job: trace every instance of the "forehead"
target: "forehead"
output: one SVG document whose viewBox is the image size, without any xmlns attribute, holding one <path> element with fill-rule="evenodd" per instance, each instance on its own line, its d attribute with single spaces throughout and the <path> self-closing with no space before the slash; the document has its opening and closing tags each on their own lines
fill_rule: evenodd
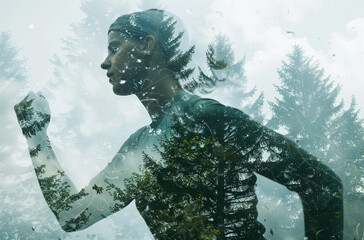
<svg viewBox="0 0 364 240">
<path fill-rule="evenodd" d="M 123 33 L 119 31 L 110 31 L 110 33 L 108 35 L 108 43 L 110 43 L 114 41 L 118 41 L 119 42 L 124 41 L 129 39 L 129 37 L 128 37 Z"/>
</svg>

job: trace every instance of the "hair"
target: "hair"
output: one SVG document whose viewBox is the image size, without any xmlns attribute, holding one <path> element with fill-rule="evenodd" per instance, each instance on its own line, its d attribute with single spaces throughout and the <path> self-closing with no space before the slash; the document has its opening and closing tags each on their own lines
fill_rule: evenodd
<svg viewBox="0 0 364 240">
<path fill-rule="evenodd" d="M 156 39 L 156 43 L 161 52 L 162 57 L 160 58 L 161 62 L 171 73 L 176 81 L 185 80 L 193 73 L 194 68 L 188 68 L 187 66 L 191 59 L 194 52 L 195 46 L 191 46 L 188 50 L 184 52 L 180 49 L 181 39 L 184 33 L 183 31 L 174 36 L 175 32 L 175 28 L 177 21 L 171 16 L 167 16 L 164 10 L 154 9 L 149 9 L 149 10 L 131 13 L 120 16 L 109 28 L 108 33 L 111 31 L 118 31 L 124 34 L 134 40 L 139 41 L 150 35 L 154 36 Z"/>
</svg>

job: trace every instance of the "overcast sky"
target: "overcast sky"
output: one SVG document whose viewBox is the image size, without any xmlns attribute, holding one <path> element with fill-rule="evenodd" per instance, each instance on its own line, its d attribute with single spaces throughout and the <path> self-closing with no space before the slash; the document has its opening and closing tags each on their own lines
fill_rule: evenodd
<svg viewBox="0 0 364 240">
<path fill-rule="evenodd" d="M 180 0 L 160 0 L 160 4 L 166 9 L 180 17 L 187 28 L 191 45 L 196 43 L 196 56 L 203 56 L 208 44 L 217 33 L 224 33 L 230 38 L 237 58 L 246 57 L 246 73 L 250 86 L 256 85 L 259 91 L 264 91 L 267 100 L 273 100 L 276 93 L 272 84 L 279 84 L 277 72 L 287 53 L 291 52 L 294 44 L 300 45 L 308 56 L 313 56 L 337 84 L 342 84 L 341 96 L 345 99 L 347 108 L 352 94 L 356 97 L 362 118 L 364 117 L 364 0 L 358 0 L 202 0 L 184 0 L 182 5 Z M 70 24 L 79 22 L 84 16 L 80 8 L 81 0 L 54 0 L 50 1 L 38 0 L 27 1 L 13 0 L 0 0 L 0 31 L 5 31 L 11 34 L 15 45 L 20 49 L 19 54 L 22 59 L 26 59 L 32 90 L 46 89 L 47 80 L 52 77 L 52 66 L 48 60 L 56 53 L 62 56 L 62 38 L 72 35 Z M 103 121 L 102 116 L 97 116 L 96 106 L 83 106 L 90 109 L 85 111 L 91 120 L 85 123 L 82 131 L 91 143 L 86 146 L 76 144 L 68 148 L 63 148 L 63 157 L 70 156 L 68 161 L 64 160 L 65 168 L 78 187 L 81 187 L 105 165 L 108 159 L 101 163 L 94 159 L 88 159 L 78 162 L 74 161 L 74 156 L 83 157 L 81 149 L 92 155 L 99 143 L 92 132 L 103 131 L 108 127 L 101 124 L 96 128 L 94 122 Z M 148 116 L 135 98 L 123 104 L 134 104 L 138 107 L 128 108 L 122 120 L 123 125 L 107 131 L 114 136 L 122 132 L 123 138 L 149 121 Z M 120 145 L 119 141 L 110 147 L 104 157 L 114 154 Z M 62 112 L 59 105 L 54 99 L 51 105 L 52 113 Z M 64 95 L 72 101 L 77 101 L 78 96 L 70 96 L 77 90 L 71 90 Z M 52 140 L 57 154 L 57 147 L 62 150 L 62 142 L 52 137 Z M 31 160 L 27 158 L 17 164 L 31 167 Z M 112 93 L 105 76 L 105 88 Z M 79 172 L 84 166 L 87 161 L 88 171 Z M 115 4 L 116 0 L 106 0 L 105 4 Z M 224 103 L 224 96 L 213 96 Z M 25 144 L 21 149 L 27 156 Z M 23 139 L 18 128 L 18 138 Z M 6 136 L 0 136 L 1 140 L 6 141 Z M 57 115 L 51 120 L 57 122 Z M 109 101 L 120 100 L 115 97 Z M 106 49 L 106 46 L 99 46 Z"/>
<path fill-rule="evenodd" d="M 293 44 L 299 44 L 308 56 L 313 56 L 337 84 L 342 84 L 341 97 L 345 98 L 347 108 L 351 97 L 355 96 L 363 118 L 364 114 L 364 1 L 360 0 L 280 0 L 243 1 L 227 0 L 185 0 L 182 7 L 179 0 L 161 0 L 158 4 L 181 18 L 187 30 L 191 44 L 196 44 L 196 56 L 202 60 L 208 44 L 218 32 L 225 34 L 232 40 L 236 58 L 246 57 L 246 73 L 250 86 L 256 85 L 259 91 L 264 91 L 266 99 L 272 101 L 276 93 L 272 84 L 279 84 L 277 70 L 281 65 L 287 53 L 291 52 Z M 78 90 L 68 86 L 59 93 L 59 98 L 51 99 L 52 120 L 50 133 L 55 149 L 60 148 L 70 162 L 65 162 L 65 166 L 74 166 L 74 172 L 69 174 L 77 176 L 76 183 L 82 186 L 108 162 L 94 162 L 92 170 L 80 173 L 76 170 L 83 167 L 81 162 L 72 162 L 73 156 L 81 156 L 87 146 L 74 144 L 65 149 L 65 141 L 62 136 L 55 137 L 57 114 L 66 111 L 81 101 L 79 108 L 85 115 L 75 117 L 88 120 L 81 120 L 81 132 L 88 141 L 91 150 L 96 152 L 100 149 L 91 146 L 100 146 L 97 134 L 107 131 L 110 137 L 120 139 L 111 143 L 104 158 L 109 159 L 132 132 L 150 121 L 146 112 L 136 98 L 125 97 L 121 98 L 113 95 L 103 70 L 95 66 L 105 79 L 89 81 L 84 89 L 86 93 L 82 95 Z M 11 33 L 15 45 L 20 48 L 19 57 L 26 59 L 31 83 L 29 90 L 49 89 L 47 80 L 51 78 L 53 69 L 48 59 L 56 53 L 62 56 L 62 39 L 71 35 L 70 25 L 81 21 L 84 16 L 80 9 L 81 1 L 77 0 L 67 1 L 63 0 L 43 1 L 39 0 L 27 1 L 0 0 L 0 30 Z M 104 106 L 108 102 L 117 102 L 120 110 L 115 114 L 115 109 L 109 108 L 113 115 L 121 115 L 115 117 L 117 124 L 113 130 L 105 122 L 110 119 L 102 119 Z M 224 95 L 211 95 L 224 103 Z M 104 105 L 98 100 L 100 93 L 103 97 Z M 111 6 L 119 1 L 107 0 Z M 95 97 L 89 99 L 84 97 L 89 93 Z M 101 64 L 101 58 L 94 61 Z M 29 166 L 30 161 L 24 159 Z M 99 46 L 106 50 L 106 46 Z M 113 132 L 120 132 L 116 136 Z M 106 124 L 94 124 L 101 122 Z"/>
<path fill-rule="evenodd" d="M 360 0 L 292 0 L 236 1 L 232 0 L 196 1 L 188 0 L 184 2 L 182 8 L 178 0 L 162 0 L 162 5 L 168 10 L 179 15 L 185 24 L 189 32 L 191 42 L 202 46 L 210 41 L 216 33 L 221 32 L 226 34 L 231 38 L 237 57 L 247 56 L 246 68 L 248 80 L 253 84 L 257 84 L 258 89 L 264 91 L 268 100 L 272 100 L 274 93 L 271 83 L 278 83 L 278 77 L 276 71 L 286 53 L 291 51 L 293 43 L 300 44 L 305 50 L 307 54 L 315 57 L 335 82 L 342 84 L 342 94 L 346 100 L 350 100 L 351 95 L 355 95 L 360 108 L 364 109 L 364 86 L 363 82 L 364 68 L 364 1 Z M 53 54 L 61 52 L 61 38 L 71 35 L 70 24 L 81 20 L 83 15 L 79 8 L 80 4 L 79 0 L 66 1 L 62 0 L 46 1 L 23 1 L 1 0 L 0 5 L 0 31 L 7 31 L 12 34 L 15 44 L 21 49 L 20 55 L 27 59 L 31 79 L 34 83 L 34 89 L 38 88 L 52 73 L 52 68 L 48 60 Z M 206 49 L 197 49 L 198 52 Z"/>
</svg>

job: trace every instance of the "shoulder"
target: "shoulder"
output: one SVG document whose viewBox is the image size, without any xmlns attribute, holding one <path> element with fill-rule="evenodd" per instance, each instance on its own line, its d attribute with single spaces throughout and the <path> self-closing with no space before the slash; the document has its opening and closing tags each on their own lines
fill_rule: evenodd
<svg viewBox="0 0 364 240">
<path fill-rule="evenodd" d="M 150 127 L 151 126 L 147 125 L 140 128 L 135 132 L 129 136 L 129 137 L 124 143 L 119 150 L 119 152 L 128 151 L 135 149 L 137 149 L 140 141 L 142 137 L 145 132 L 149 131 Z"/>
<path fill-rule="evenodd" d="M 198 98 L 193 101 L 190 106 L 188 112 L 199 117 L 202 120 L 210 122 L 215 122 L 237 120 L 251 121 L 251 118 L 241 110 L 228 106 L 224 105 L 216 100 L 207 98 Z"/>
<path fill-rule="evenodd" d="M 227 132 L 236 131 L 237 128 L 240 131 L 247 131 L 247 129 L 256 129 L 260 126 L 256 122 L 251 119 L 249 115 L 238 109 L 232 107 L 226 106 L 217 101 L 213 99 L 207 98 L 202 98 L 195 95 L 189 95 L 191 96 L 185 104 L 185 111 L 180 112 L 183 114 L 176 114 L 180 116 L 180 120 L 186 128 L 190 127 L 199 129 L 202 131 L 201 129 L 207 128 L 209 132 L 216 136 L 224 135 Z"/>
<path fill-rule="evenodd" d="M 202 114 L 216 111 L 217 110 L 225 108 L 226 106 L 213 99 L 205 98 L 201 98 L 200 96 L 182 91 L 183 92 L 179 93 L 175 100 L 175 105 L 179 106 L 178 107 L 176 113 L 180 112 L 185 113 L 183 112 L 194 113 L 200 113 Z"/>
</svg>

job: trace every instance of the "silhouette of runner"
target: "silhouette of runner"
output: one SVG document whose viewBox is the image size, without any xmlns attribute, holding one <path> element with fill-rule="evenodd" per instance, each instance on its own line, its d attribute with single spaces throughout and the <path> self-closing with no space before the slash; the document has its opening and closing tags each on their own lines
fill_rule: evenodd
<svg viewBox="0 0 364 240">
<path fill-rule="evenodd" d="M 171 149 L 166 143 L 174 144 L 177 149 L 185 143 L 179 145 L 179 136 L 185 137 L 187 142 L 203 140 L 210 148 L 200 146 L 211 159 L 206 158 L 211 171 L 199 175 L 211 180 L 212 191 L 208 185 L 202 195 L 200 214 L 207 216 L 201 229 L 214 228 L 213 236 L 191 235 L 188 230 L 183 233 L 177 233 L 176 229 L 183 229 L 183 221 L 178 220 L 183 213 L 174 211 L 179 203 L 170 203 L 168 209 L 172 220 L 161 219 L 154 215 L 155 211 L 147 207 L 142 193 L 136 203 L 138 208 L 156 239 L 264 239 L 265 228 L 257 219 L 257 200 L 254 189 L 256 178 L 254 173 L 258 173 L 298 193 L 302 201 L 304 212 L 305 233 L 308 239 L 342 239 L 343 219 L 342 182 L 329 168 L 285 137 L 253 121 L 244 113 L 236 109 L 225 106 L 214 100 L 201 98 L 182 89 L 179 80 L 187 79 L 193 70 L 187 67 L 193 53 L 194 46 L 183 52 L 179 47 L 183 33 L 174 34 L 176 21 L 161 10 L 151 9 L 121 16 L 110 27 L 108 33 L 108 54 L 101 67 L 107 71 L 107 76 L 115 94 L 122 96 L 135 94 L 148 112 L 153 123 L 141 128 L 129 137 L 109 164 L 82 190 L 78 191 L 59 164 L 53 151 L 47 135 L 47 128 L 50 121 L 50 113 L 48 103 L 43 94 L 30 92 L 15 108 L 20 126 L 27 140 L 30 154 L 39 183 L 45 199 L 64 230 L 69 232 L 84 229 L 128 205 L 136 196 L 127 189 L 127 180 L 135 173 L 139 173 L 145 154 L 155 157 L 160 156 L 154 145 L 163 146 L 165 150 Z M 177 159 L 186 159 L 191 157 L 188 153 L 169 156 Z M 159 172 L 171 174 L 165 168 Z M 186 171 L 183 176 L 189 176 Z M 207 166 L 205 162 L 200 166 Z M 191 168 L 191 175 L 195 168 Z"/>
</svg>

